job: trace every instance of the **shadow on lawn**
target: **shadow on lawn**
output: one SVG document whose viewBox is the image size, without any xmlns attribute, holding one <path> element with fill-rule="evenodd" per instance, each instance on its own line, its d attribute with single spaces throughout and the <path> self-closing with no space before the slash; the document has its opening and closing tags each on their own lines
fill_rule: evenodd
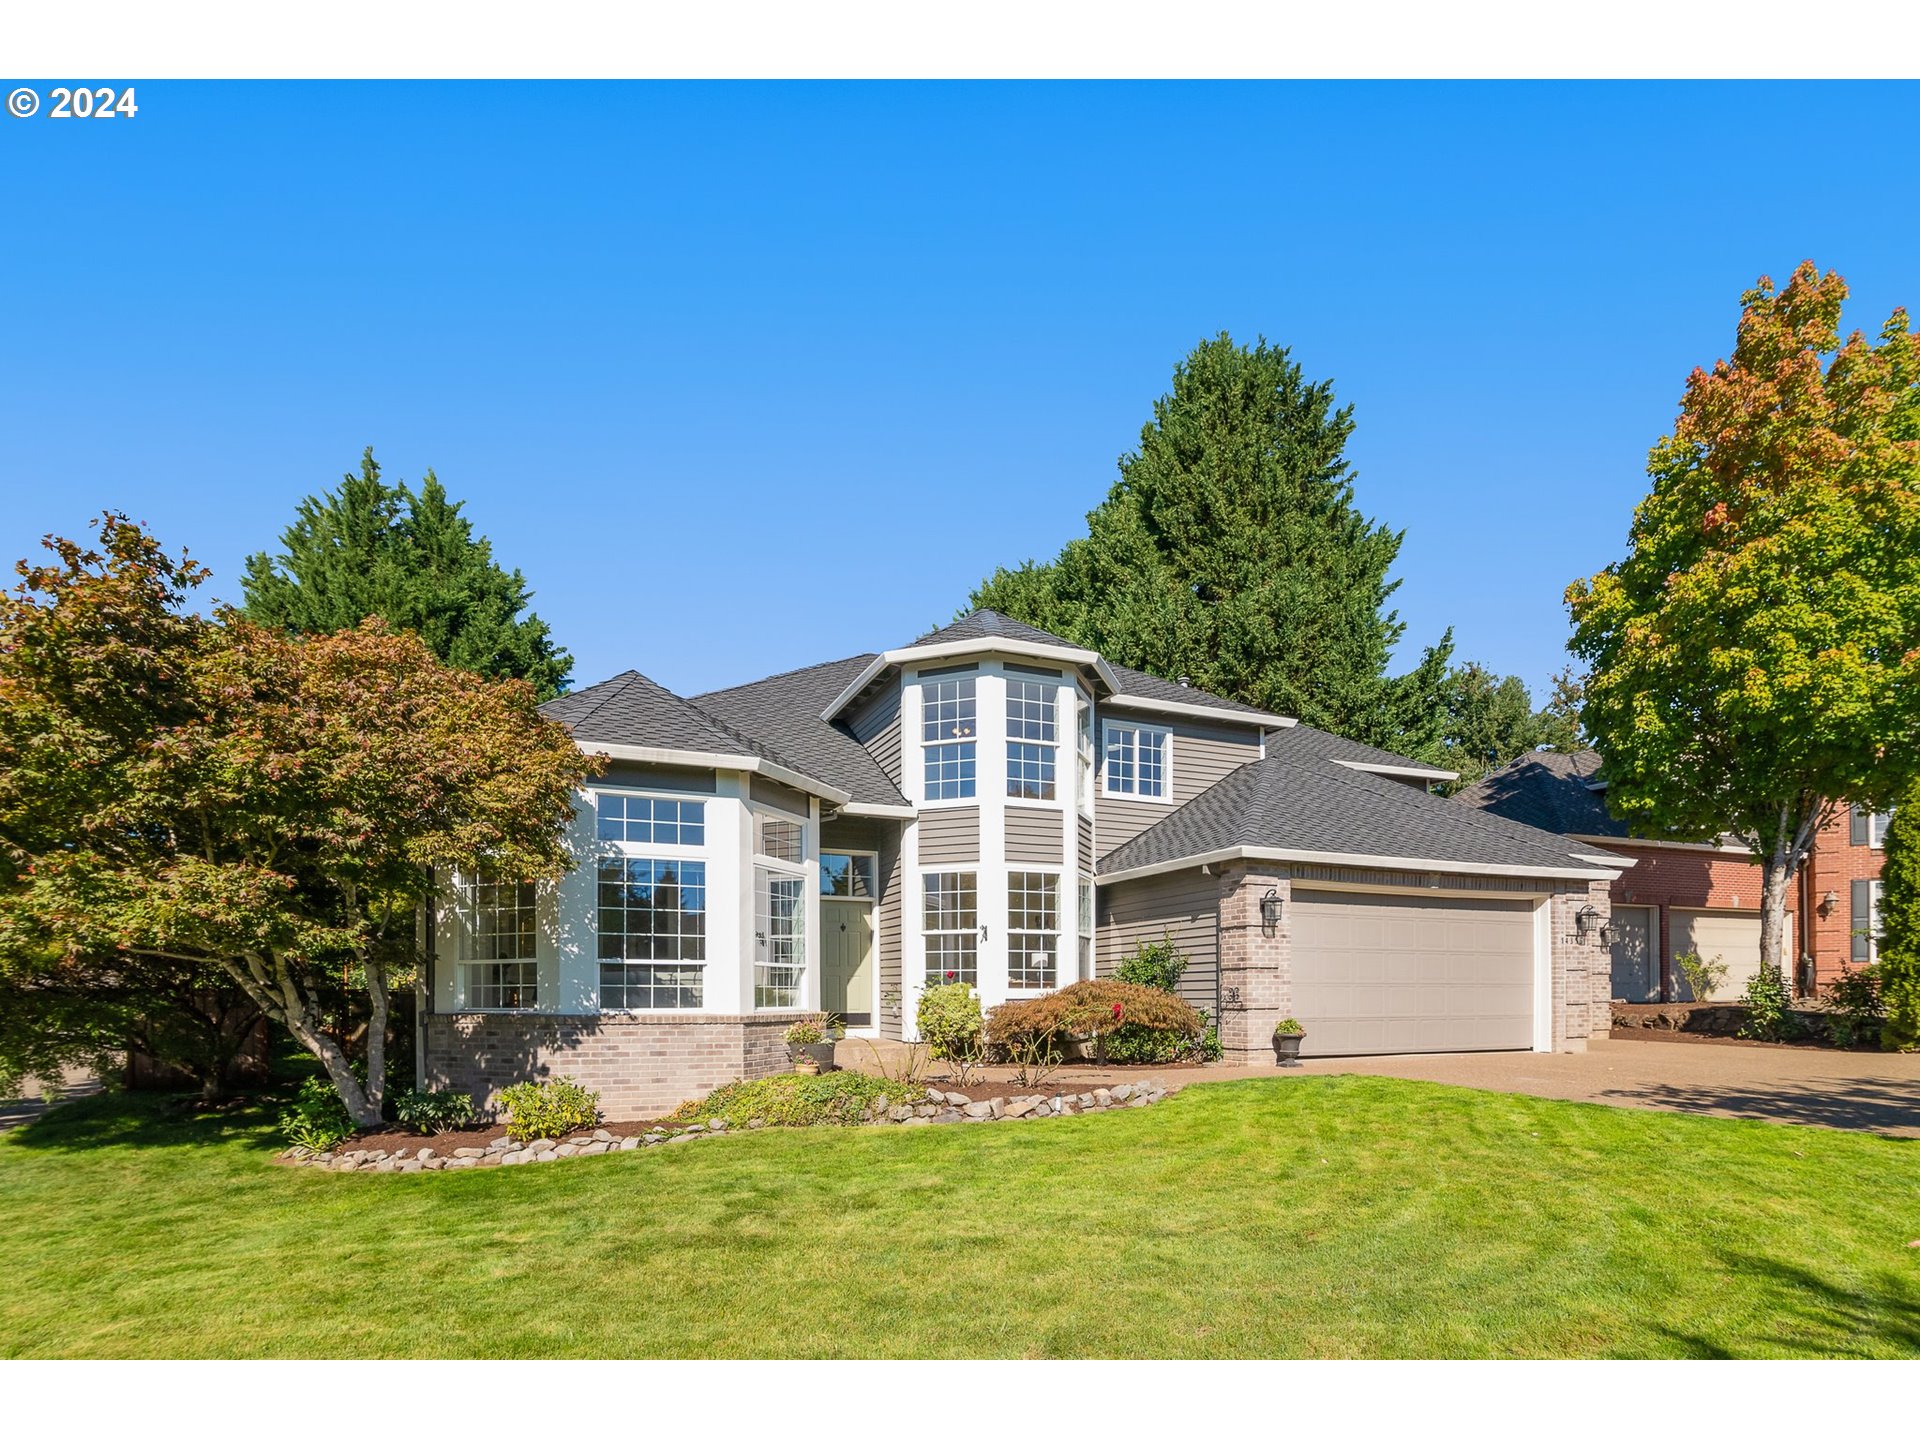
<svg viewBox="0 0 1920 1440">
<path fill-rule="evenodd" d="M 1835 1077 L 1797 1081 L 1784 1079 L 1765 1088 L 1733 1086 L 1661 1084 L 1613 1088 L 1600 1093 L 1605 1097 L 1663 1109 L 1765 1119 L 1779 1122 L 1875 1133 L 1891 1139 L 1920 1139 L 1920 1090 L 1910 1082 Z"/>
<path fill-rule="evenodd" d="M 191 1097 L 164 1093 L 107 1092 L 69 1101 L 50 1108 L 29 1123 L 9 1133 L 8 1144 L 31 1150 L 87 1150 L 121 1146 L 156 1147 L 241 1146 L 270 1152 L 285 1147 L 273 1125 L 285 1095 L 271 1092 L 238 1097 L 217 1109 L 198 1109 Z"/>
<path fill-rule="evenodd" d="M 1803 1355 L 1827 1358 L 1869 1358 L 1885 1356 L 1890 1350 L 1907 1355 L 1920 1353 L 1920 1293 L 1893 1276 L 1855 1289 L 1843 1288 L 1805 1268 L 1774 1259 L 1728 1256 L 1729 1268 L 1768 1282 L 1779 1296 L 1771 1311 L 1774 1324 L 1752 1338 L 1755 1346 L 1771 1346 Z M 1735 1358 L 1721 1340 L 1661 1325 L 1658 1330 L 1683 1348 L 1688 1358 Z"/>
</svg>

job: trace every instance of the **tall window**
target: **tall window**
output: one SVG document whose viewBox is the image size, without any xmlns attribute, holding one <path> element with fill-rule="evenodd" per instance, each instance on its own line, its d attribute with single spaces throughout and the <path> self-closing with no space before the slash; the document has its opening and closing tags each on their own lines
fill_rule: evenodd
<svg viewBox="0 0 1920 1440">
<path fill-rule="evenodd" d="M 1079 696 L 1076 705 L 1078 719 L 1077 723 L 1076 750 L 1078 769 L 1077 792 L 1080 804 L 1084 809 L 1092 805 L 1094 793 L 1093 781 L 1094 765 L 1093 711 L 1085 696 Z"/>
<path fill-rule="evenodd" d="M 1094 888 L 1091 880 L 1083 876 L 1079 879 L 1078 892 L 1079 969 L 1077 979 L 1091 979 L 1094 975 Z"/>
<path fill-rule="evenodd" d="M 1008 676 L 1006 705 L 1008 766 L 1007 794 L 1013 798 L 1047 800 L 1055 798 L 1057 680 L 1051 681 L 1021 679 Z"/>
<path fill-rule="evenodd" d="M 1011 871 L 1008 877 L 1008 984 L 1012 989 L 1051 989 L 1056 985 L 1059 930 L 1059 876 L 1039 872 Z"/>
<path fill-rule="evenodd" d="M 973 872 L 931 872 L 923 875 L 923 931 L 926 959 L 927 984 L 956 983 L 978 984 L 978 912 L 976 875 Z"/>
<path fill-rule="evenodd" d="M 600 791 L 596 796 L 597 830 L 599 840 L 631 843 L 696 846 L 705 844 L 704 817 L 705 801 L 656 798 Z"/>
<path fill-rule="evenodd" d="M 537 1004 L 536 895 L 533 883 L 506 881 L 482 874 L 467 885 L 470 954 L 465 969 L 465 1003 L 469 1008 L 495 1010 L 532 1008 Z"/>
<path fill-rule="evenodd" d="M 769 858 L 797 863 L 805 859 L 804 834 L 804 823 L 799 820 L 755 812 L 756 853 Z"/>
<path fill-rule="evenodd" d="M 790 1008 L 799 1005 L 805 956 L 805 883 L 802 877 L 785 875 L 764 868 L 756 870 L 755 1008 Z"/>
<path fill-rule="evenodd" d="M 697 1008 L 702 1005 L 706 928 L 706 865 L 699 861 L 601 857 L 598 869 L 598 945 L 602 1010 Z"/>
<path fill-rule="evenodd" d="M 1160 727 L 1109 722 L 1105 726 L 1105 756 L 1104 789 L 1109 794 L 1161 800 L 1170 796 L 1171 733 Z"/>
<path fill-rule="evenodd" d="M 925 800 L 971 799 L 976 793 L 976 729 L 975 676 L 964 675 L 922 683 L 922 732 Z"/>
</svg>

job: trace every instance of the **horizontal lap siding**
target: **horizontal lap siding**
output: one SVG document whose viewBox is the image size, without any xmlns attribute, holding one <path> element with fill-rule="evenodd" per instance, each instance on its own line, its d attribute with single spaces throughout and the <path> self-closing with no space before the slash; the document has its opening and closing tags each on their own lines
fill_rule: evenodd
<svg viewBox="0 0 1920 1440">
<path fill-rule="evenodd" d="M 1097 922 L 1096 973 L 1109 978 L 1121 962 L 1133 955 L 1140 944 L 1170 939 L 1189 963 L 1178 984 L 1179 993 L 1190 1003 L 1217 1016 L 1219 1008 L 1218 925 L 1218 879 L 1195 870 L 1103 887 L 1098 892 L 1099 917 Z"/>
<path fill-rule="evenodd" d="M 1079 868 L 1082 872 L 1090 873 L 1093 868 L 1095 856 L 1094 845 L 1095 835 L 1093 822 L 1090 817 L 1082 815 L 1078 817 L 1078 839 L 1077 860 Z"/>
<path fill-rule="evenodd" d="M 1104 738 L 1100 743 L 1099 763 L 1103 770 L 1096 780 L 1096 813 L 1099 854 L 1103 856 L 1155 824 L 1241 766 L 1259 760 L 1261 751 L 1259 730 L 1172 723 L 1173 779 L 1171 804 L 1104 794 Z M 1159 724 L 1152 715 L 1109 712 L 1101 718 Z"/>
<path fill-rule="evenodd" d="M 901 758 L 900 698 L 899 687 L 895 685 L 852 718 L 850 727 L 854 736 L 873 756 L 897 787 L 902 783 Z"/>
<path fill-rule="evenodd" d="M 1034 863 L 1057 865 L 1062 861 L 1064 843 L 1064 824 L 1062 811 L 1025 808 L 1009 805 L 1005 812 L 1005 833 L 1006 855 L 1009 862 Z"/>
<path fill-rule="evenodd" d="M 977 864 L 980 853 L 980 812 L 976 806 L 923 812 L 918 819 L 918 856 L 923 869 L 942 865 Z"/>
</svg>

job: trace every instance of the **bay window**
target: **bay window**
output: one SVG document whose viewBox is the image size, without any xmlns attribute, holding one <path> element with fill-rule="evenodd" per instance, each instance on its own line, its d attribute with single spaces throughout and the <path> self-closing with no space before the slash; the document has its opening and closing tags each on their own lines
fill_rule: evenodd
<svg viewBox="0 0 1920 1440">
<path fill-rule="evenodd" d="M 928 985 L 946 983 L 978 984 L 978 912 L 976 875 L 969 871 L 943 871 L 924 873 L 922 930 L 925 947 L 925 978 Z"/>
<path fill-rule="evenodd" d="M 604 856 L 598 862 L 598 952 L 602 1010 L 698 1009 L 702 1004 L 706 932 L 706 864 L 702 861 Z"/>
<path fill-rule="evenodd" d="M 466 901 L 469 948 L 464 970 L 465 1006 L 472 1009 L 495 1010 L 531 1009 L 537 1005 L 537 948 L 536 887 L 530 882 L 505 881 L 483 873 L 466 884 Z"/>
<path fill-rule="evenodd" d="M 1059 876 L 1042 872 L 1013 871 L 1008 874 L 1008 984 L 1011 989 L 1053 989 L 1056 984 L 1059 931 Z"/>
<path fill-rule="evenodd" d="M 1057 679 L 1025 679 L 1009 674 L 1006 680 L 1006 710 L 1008 767 L 1007 792 L 1010 797 L 1034 800 L 1054 800 L 1056 793 Z"/>
<path fill-rule="evenodd" d="M 924 799 L 930 801 L 973 798 L 976 792 L 976 678 L 971 674 L 922 682 L 922 731 Z"/>
<path fill-rule="evenodd" d="M 805 880 L 802 876 L 789 875 L 766 868 L 755 869 L 755 952 L 754 1003 L 756 1008 L 793 1008 L 800 1004 L 802 978 L 805 965 Z"/>
</svg>

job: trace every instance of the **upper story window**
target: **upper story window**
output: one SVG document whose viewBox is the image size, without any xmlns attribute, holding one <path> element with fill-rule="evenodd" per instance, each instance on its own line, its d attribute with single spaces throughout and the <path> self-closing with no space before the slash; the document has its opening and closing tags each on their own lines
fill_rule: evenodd
<svg viewBox="0 0 1920 1440">
<path fill-rule="evenodd" d="M 1019 799 L 1050 800 L 1056 797 L 1057 680 L 1023 679 L 1008 675 L 1006 706 L 1008 773 L 1007 795 Z"/>
<path fill-rule="evenodd" d="M 976 677 L 970 674 L 922 682 L 922 736 L 924 767 L 923 799 L 930 801 L 973 798 L 976 793 Z"/>
<path fill-rule="evenodd" d="M 1082 808 L 1090 805 L 1093 797 L 1094 756 L 1093 709 L 1084 696 L 1078 696 L 1077 717 L 1076 749 L 1078 772 L 1078 784 L 1077 791 Z"/>
<path fill-rule="evenodd" d="M 536 889 L 532 883 L 501 880 L 483 873 L 466 886 L 470 948 L 464 970 L 464 1003 L 470 1008 L 496 1010 L 533 1008 L 537 1003 L 537 956 Z"/>
<path fill-rule="evenodd" d="M 1876 879 L 1853 880 L 1851 887 L 1851 928 L 1852 934 L 1851 959 L 1857 964 L 1874 964 L 1880 959 L 1880 925 L 1883 900 L 1883 882 Z"/>
<path fill-rule="evenodd" d="M 658 798 L 613 792 L 598 792 L 596 796 L 597 832 L 599 840 L 642 844 L 699 846 L 705 843 L 705 801 Z"/>
<path fill-rule="evenodd" d="M 1872 813 L 1857 805 L 1851 808 L 1850 841 L 1853 845 L 1869 845 L 1875 848 L 1883 848 L 1886 834 L 1891 817 L 1890 812 Z"/>
<path fill-rule="evenodd" d="M 803 862 L 805 858 L 805 825 L 801 820 L 755 812 L 756 853 L 767 858 L 795 863 Z"/>
<path fill-rule="evenodd" d="M 1104 793 L 1144 799 L 1165 800 L 1171 797 L 1171 732 L 1162 727 L 1107 721 L 1105 728 Z"/>
</svg>

